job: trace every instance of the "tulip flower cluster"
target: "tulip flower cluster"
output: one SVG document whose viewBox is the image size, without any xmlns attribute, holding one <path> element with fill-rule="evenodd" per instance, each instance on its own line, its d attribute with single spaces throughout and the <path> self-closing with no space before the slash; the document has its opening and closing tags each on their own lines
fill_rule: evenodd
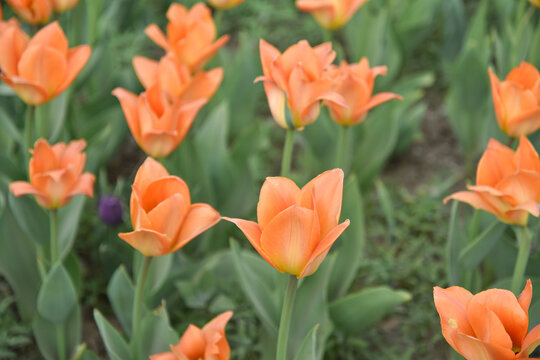
<svg viewBox="0 0 540 360">
<path fill-rule="evenodd" d="M 362 122 L 370 109 L 392 99 L 402 99 L 399 95 L 391 93 L 383 93 L 372 96 L 375 76 L 386 74 L 386 67 L 380 67 L 370 68 L 368 60 L 364 58 L 357 64 L 348 64 L 344 62 L 338 67 L 331 64 L 337 55 L 332 49 L 331 43 L 325 43 L 312 48 L 307 41 L 303 40 L 290 47 L 282 54 L 275 48 L 262 39 L 260 45 L 260 51 L 263 75 L 255 80 L 264 82 L 264 87 L 272 115 L 277 124 L 286 129 L 301 129 L 306 125 L 313 123 L 319 115 L 321 100 L 329 107 L 333 120 L 343 126 L 350 126 Z"/>
<path fill-rule="evenodd" d="M 53 11 L 60 13 L 72 9 L 80 0 L 6 0 L 6 1 L 18 16 L 28 23 L 33 24 L 44 24 L 48 22 L 51 16 Z"/>
<path fill-rule="evenodd" d="M 146 34 L 157 44 L 168 52 L 158 61 L 142 57 L 135 57 L 132 63 L 145 91 L 138 96 L 122 88 L 115 89 L 113 93 L 119 100 L 131 132 L 140 147 L 150 156 L 157 158 L 166 157 L 180 144 L 187 134 L 199 110 L 213 95 L 221 83 L 223 76 L 223 68 L 218 68 L 204 72 L 202 68 L 211 58 L 229 39 L 226 35 L 214 42 L 216 35 L 216 28 L 209 9 L 203 3 L 198 3 L 189 10 L 177 3 L 173 3 L 167 13 L 168 23 L 166 37 L 156 25 L 147 26 Z"/>
</svg>

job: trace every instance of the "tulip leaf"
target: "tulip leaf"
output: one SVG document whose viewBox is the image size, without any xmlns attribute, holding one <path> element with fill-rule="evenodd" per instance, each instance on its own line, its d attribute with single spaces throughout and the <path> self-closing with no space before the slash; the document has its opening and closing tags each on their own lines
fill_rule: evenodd
<svg viewBox="0 0 540 360">
<path fill-rule="evenodd" d="M 344 187 L 341 219 L 353 219 L 348 227 L 342 234 L 335 244 L 338 253 L 336 261 L 332 271 L 330 282 L 328 289 L 328 297 L 332 300 L 344 296 L 354 280 L 361 261 L 366 236 L 365 231 L 365 223 L 363 203 L 361 194 L 356 176 L 352 175 L 349 178 Z"/>
<path fill-rule="evenodd" d="M 168 278 L 173 260 L 173 254 L 169 254 L 162 256 L 153 258 L 147 276 L 145 287 L 145 297 L 148 298 L 156 294 Z M 134 274 L 134 279 L 138 278 L 144 256 L 140 253 L 136 251 L 133 262 Z"/>
<path fill-rule="evenodd" d="M 77 296 L 75 288 L 69 275 L 61 263 L 56 263 L 51 269 L 45 278 L 42 286 L 39 292 L 38 297 L 37 309 L 42 317 L 57 325 L 65 323 L 74 306 L 77 304 Z"/>
<path fill-rule="evenodd" d="M 23 146 L 23 139 L 21 133 L 14 123 L 13 119 L 8 114 L 3 108 L 0 108 L 0 127 L 14 140 L 20 145 Z"/>
<path fill-rule="evenodd" d="M 46 212 L 38 205 L 33 197 L 27 196 L 16 198 L 10 193 L 8 196 L 8 202 L 17 222 L 24 233 L 37 244 L 46 244 L 48 247 L 49 239 L 49 220 Z M 31 227 L 28 223 L 31 218 Z"/>
<path fill-rule="evenodd" d="M 132 324 L 133 301 L 135 292 L 133 284 L 123 265 L 121 265 L 114 273 L 107 288 L 107 295 L 117 319 L 120 323 L 125 334 L 129 337 L 131 336 Z"/>
<path fill-rule="evenodd" d="M 94 309 L 94 319 L 96 323 L 102 339 L 105 345 L 107 353 L 112 360 L 132 360 L 132 355 L 129 346 L 122 336 L 118 332 L 103 316 L 97 309 Z"/>
<path fill-rule="evenodd" d="M 179 337 L 170 325 L 168 315 L 165 306 L 163 305 L 155 310 L 147 313 L 142 320 L 141 329 L 141 358 L 148 359 L 151 355 L 167 351 L 170 351 L 170 344 L 176 345 L 179 341 Z"/>
<path fill-rule="evenodd" d="M 507 226 L 506 224 L 501 222 L 498 220 L 494 220 L 492 224 L 480 234 L 459 253 L 459 263 L 463 265 L 468 270 L 474 270 L 478 265 L 498 242 L 502 237 Z"/>
<path fill-rule="evenodd" d="M 393 209 L 394 209 L 392 202 L 391 197 L 386 187 L 383 182 L 379 178 L 375 182 L 376 189 L 378 198 L 386 220 L 387 226 L 387 234 L 388 238 L 392 238 L 396 228 L 396 222 L 394 213 Z"/>
<path fill-rule="evenodd" d="M 58 211 L 59 225 L 59 236 L 58 240 L 61 251 L 61 259 L 65 258 L 68 255 L 72 248 L 74 243 L 83 209 L 86 201 L 86 196 L 79 195 L 74 197 L 70 202 L 70 203 L 63 207 Z"/>
<path fill-rule="evenodd" d="M 294 360 L 318 360 L 317 351 L 317 335 L 319 324 L 316 324 L 312 329 L 306 336 L 295 356 Z"/>
<path fill-rule="evenodd" d="M 462 248 L 462 243 L 465 238 L 465 235 L 458 219 L 458 213 L 459 201 L 453 201 L 452 205 L 446 249 L 446 259 L 449 282 L 452 285 L 457 285 L 461 283 L 462 273 L 462 269 L 459 262 L 459 254 Z"/>
<path fill-rule="evenodd" d="M 398 305 L 410 300 L 411 296 L 408 292 L 401 290 L 395 290 L 386 286 L 379 286 L 375 287 L 365 288 L 358 292 L 346 296 L 331 303 L 329 309 L 331 318 L 337 328 L 350 334 L 355 335 L 373 326 L 380 320 L 394 309 Z"/>
<path fill-rule="evenodd" d="M 38 313 L 36 313 L 32 326 L 35 338 L 41 353 L 47 360 L 56 360 L 60 358 L 58 354 L 58 343 L 57 336 L 59 336 L 59 326 L 63 327 L 60 333 L 64 336 L 65 352 L 69 359 L 75 352 L 81 340 L 82 326 L 80 306 L 76 303 L 64 324 L 58 325 L 51 322 L 46 319 Z"/>
<path fill-rule="evenodd" d="M 242 289 L 250 301 L 253 305 L 258 316 L 270 333 L 277 335 L 280 308 L 278 307 L 269 294 L 276 294 L 275 289 L 256 272 L 253 267 L 249 265 L 236 242 L 231 238 L 230 243 L 231 251 L 233 255 L 234 264 Z"/>
<path fill-rule="evenodd" d="M 23 230 L 15 219 L 11 207 L 7 206 L 0 217 L 0 274 L 7 279 L 15 294 L 17 301 L 18 309 L 23 319 L 28 320 L 32 317 L 36 307 L 36 301 L 41 283 L 39 272 L 36 263 L 36 250 L 35 245 L 31 238 Z"/>
</svg>

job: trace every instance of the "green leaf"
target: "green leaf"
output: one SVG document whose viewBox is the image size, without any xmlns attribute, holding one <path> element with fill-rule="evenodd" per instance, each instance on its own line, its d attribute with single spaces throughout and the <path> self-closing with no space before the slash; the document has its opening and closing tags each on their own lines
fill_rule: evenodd
<svg viewBox="0 0 540 360">
<path fill-rule="evenodd" d="M 316 324 L 312 329 L 306 336 L 299 349 L 294 359 L 297 360 L 318 360 L 317 353 L 317 332 L 320 324 Z"/>
<path fill-rule="evenodd" d="M 59 359 L 57 343 L 57 331 L 59 325 L 54 324 L 43 317 L 37 312 L 32 324 L 34 335 L 41 353 L 47 360 L 55 360 Z M 62 326 L 64 327 L 63 333 L 64 335 L 65 353 L 69 359 L 75 352 L 81 340 L 82 326 L 80 308 L 77 303 Z"/>
<path fill-rule="evenodd" d="M 151 355 L 167 351 L 170 351 L 170 344 L 176 345 L 179 341 L 179 337 L 170 325 L 168 316 L 164 304 L 155 310 L 146 314 L 142 321 L 141 328 L 141 358 L 146 359 Z"/>
<path fill-rule="evenodd" d="M 86 201 L 86 196 L 81 195 L 73 198 L 70 203 L 60 209 L 58 214 L 59 222 L 59 236 L 58 240 L 61 253 L 61 259 L 64 259 L 68 255 L 72 248 L 75 240 L 83 209 Z"/>
<path fill-rule="evenodd" d="M 459 201 L 453 201 L 451 211 L 449 226 L 446 249 L 446 259 L 448 276 L 450 285 L 457 285 L 461 283 L 462 273 L 462 269 L 459 262 L 459 254 L 462 248 L 462 243 L 465 236 L 463 229 L 459 223 L 458 214 Z"/>
<path fill-rule="evenodd" d="M 337 248 L 337 258 L 332 271 L 329 287 L 328 297 L 333 300 L 342 296 L 347 292 L 355 278 L 362 259 L 362 255 L 366 237 L 365 230 L 365 224 L 363 203 L 358 183 L 356 176 L 352 175 L 349 178 L 344 187 L 341 219 L 353 219 L 348 228 L 344 231 L 335 245 Z"/>
<path fill-rule="evenodd" d="M 56 263 L 51 269 L 47 275 L 39 292 L 37 307 L 39 314 L 44 318 L 57 325 L 65 323 L 72 310 L 77 303 L 77 295 L 73 284 L 69 275 L 61 263 Z"/>
<path fill-rule="evenodd" d="M 465 248 L 460 251 L 458 262 L 468 270 L 474 270 L 478 265 L 488 254 L 491 250 L 499 241 L 502 237 L 507 226 L 508 225 L 498 220 L 494 220 L 492 224 L 479 235 L 470 243 Z"/>
<path fill-rule="evenodd" d="M 386 315 L 392 311 L 396 306 L 411 299 L 411 295 L 407 292 L 402 290 L 395 290 L 386 286 L 380 286 L 367 288 L 337 300 L 330 304 L 329 309 L 331 318 L 336 327 L 350 334 L 357 334 L 373 326 Z"/>
<path fill-rule="evenodd" d="M 394 209 L 392 202 L 391 197 L 383 182 L 379 179 L 375 181 L 375 184 L 378 198 L 385 217 L 388 229 L 387 230 L 387 237 L 392 238 L 396 228 L 396 222 L 394 213 L 393 209 Z"/>
<path fill-rule="evenodd" d="M 46 244 L 48 247 L 49 239 L 49 219 L 47 213 L 38 205 L 33 197 L 25 196 L 16 199 L 11 192 L 8 196 L 8 203 L 22 231 L 37 244 Z M 29 222 L 31 218 L 31 225 Z"/>
<path fill-rule="evenodd" d="M 120 265 L 113 275 L 107 287 L 107 295 L 117 319 L 120 323 L 125 334 L 131 338 L 133 304 L 134 294 L 135 293 L 134 286 L 123 265 Z"/>
<path fill-rule="evenodd" d="M 13 119 L 12 119 L 4 109 L 0 108 L 0 128 L 1 128 L 8 133 L 11 138 L 16 141 L 19 145 L 23 146 L 23 140 L 21 132 L 19 130 L 14 123 Z"/>
<path fill-rule="evenodd" d="M 124 339 L 118 332 L 103 316 L 97 309 L 94 309 L 94 319 L 96 323 L 102 339 L 105 345 L 107 353 L 112 360 L 132 360 L 133 358 L 130 349 L 128 345 Z"/>
<path fill-rule="evenodd" d="M 263 323 L 272 334 L 277 335 L 280 307 L 273 301 L 271 294 L 276 293 L 275 289 L 269 286 L 270 284 L 258 275 L 245 259 L 245 255 L 241 253 L 239 246 L 232 238 L 230 242 L 231 251 L 233 255 L 234 265 L 242 288 L 249 300 L 253 305 L 258 316 Z M 269 268 L 270 271 L 276 271 L 272 268 Z M 283 289 L 285 283 L 283 281 Z"/>
</svg>

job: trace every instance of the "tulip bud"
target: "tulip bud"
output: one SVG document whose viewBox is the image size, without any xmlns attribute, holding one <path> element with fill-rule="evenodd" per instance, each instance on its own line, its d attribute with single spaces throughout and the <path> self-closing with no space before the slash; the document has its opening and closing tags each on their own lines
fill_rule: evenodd
<svg viewBox="0 0 540 360">
<path fill-rule="evenodd" d="M 123 211 L 122 206 L 118 198 L 114 196 L 101 196 L 98 202 L 98 210 L 99 216 L 102 221 L 108 225 L 113 226 L 120 224 L 123 220 L 122 219 Z"/>
</svg>

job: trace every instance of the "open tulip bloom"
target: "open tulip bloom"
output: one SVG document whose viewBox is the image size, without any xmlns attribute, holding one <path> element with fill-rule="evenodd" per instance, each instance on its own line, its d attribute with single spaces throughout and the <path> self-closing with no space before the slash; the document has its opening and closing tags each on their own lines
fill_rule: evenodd
<svg viewBox="0 0 540 360">
<path fill-rule="evenodd" d="M 393 99 L 403 99 L 399 95 L 389 92 L 385 92 L 372 95 L 374 86 L 375 78 L 379 75 L 386 75 L 387 70 L 387 66 L 379 66 L 370 68 L 368 59 L 364 57 L 358 64 L 348 64 L 343 61 L 340 66 L 331 66 L 326 76 L 333 81 L 333 85 L 332 89 L 343 97 L 347 106 L 345 107 L 332 102 L 327 103 L 331 117 L 335 122 L 343 126 L 350 126 L 358 124 L 364 121 L 369 110 L 375 107 Z"/>
<path fill-rule="evenodd" d="M 532 296 L 532 286 L 529 279 L 524 290 L 517 299 L 511 291 L 499 289 L 490 289 L 473 295 L 466 289 L 456 286 L 445 289 L 434 287 L 434 302 L 440 317 L 442 332 L 447 342 L 460 354 L 468 360 L 500 360 L 527 359 L 540 342 L 540 325 L 528 332 L 529 322 L 528 312 Z"/>
<path fill-rule="evenodd" d="M 298 278 L 308 276 L 315 272 L 324 259 L 333 244 L 349 224 L 349 219 L 338 225 L 341 210 L 343 186 L 343 172 L 340 168 L 327 171 L 313 179 L 301 189 L 290 179 L 282 177 L 271 177 L 267 178 L 261 189 L 257 211 L 258 223 L 241 219 L 223 218 L 236 224 L 258 252 L 266 261 L 280 272 L 294 275 Z"/>
<path fill-rule="evenodd" d="M 0 78 L 25 102 L 30 105 L 40 105 L 61 94 L 72 82 L 88 61 L 91 53 L 90 45 L 82 45 L 69 50 L 67 39 L 58 22 L 54 22 L 39 30 L 31 40 L 18 25 L 7 26 L 0 34 Z"/>
<path fill-rule="evenodd" d="M 167 18 L 169 21 L 167 28 L 166 35 L 161 31 L 157 25 L 153 24 L 146 28 L 145 33 L 158 45 L 167 51 L 173 52 L 181 62 L 189 67 L 190 71 L 195 72 L 201 69 L 229 39 L 229 35 L 224 35 L 214 42 L 217 32 L 215 24 L 212 18 L 210 9 L 202 3 L 197 3 L 189 10 L 185 7 L 177 3 L 172 3 L 167 12 Z"/>
<path fill-rule="evenodd" d="M 132 188 L 130 203 L 130 210 L 131 220 L 134 231 L 127 233 L 120 233 L 119 237 L 144 255 L 150 257 L 160 256 L 177 251 L 194 238 L 214 225 L 221 219 L 219 213 L 207 204 L 200 203 L 192 204 L 188 187 L 184 181 L 178 177 L 169 175 L 166 169 L 158 162 L 151 158 L 147 158 L 137 173 Z"/>
<path fill-rule="evenodd" d="M 538 203 L 540 202 L 540 160 L 537 153 L 532 145 L 526 137 L 522 135 L 516 152 L 495 140 L 491 139 L 486 150 L 478 164 L 476 179 L 476 185 L 467 185 L 469 191 L 460 191 L 449 196 L 443 201 L 456 200 L 466 202 L 475 208 L 490 212 L 506 223 L 526 226 L 529 213 L 537 217 L 539 213 Z"/>
<path fill-rule="evenodd" d="M 360 7 L 369 0 L 296 0 L 296 6 L 302 11 L 311 13 L 317 22 L 323 27 L 328 30 L 336 30 L 344 26 L 352 17 Z"/>
<path fill-rule="evenodd" d="M 300 129 L 316 120 L 320 111 L 320 102 L 324 100 L 328 103 L 334 103 L 346 107 L 343 97 L 331 89 L 332 81 L 324 77 L 324 73 L 329 67 L 336 55 L 332 48 L 331 42 L 325 43 L 312 48 L 305 39 L 290 47 L 282 54 L 273 46 L 261 39 L 260 44 L 260 54 L 263 72 L 263 76 L 258 77 L 255 81 L 263 81 L 268 103 L 273 117 L 277 124 L 286 129 Z"/>
<path fill-rule="evenodd" d="M 69 203 L 72 197 L 79 194 L 93 197 L 93 187 L 95 176 L 87 172 L 83 173 L 87 155 L 81 151 L 87 146 L 84 140 L 73 141 L 68 144 L 58 143 L 52 146 L 44 139 L 40 139 L 35 143 L 29 165 L 29 173 L 30 183 L 17 181 L 10 184 L 10 190 L 16 197 L 28 194 L 34 195 L 38 203 L 43 207 L 49 209 L 56 209 Z"/>
<path fill-rule="evenodd" d="M 225 327 L 233 314 L 230 310 L 219 315 L 209 322 L 201 329 L 194 325 L 190 325 L 182 336 L 177 345 L 171 345 L 171 352 L 166 352 L 150 356 L 150 360 L 197 360 L 201 359 L 214 360 L 229 360 L 230 356 L 230 348 L 225 335 Z"/>
<path fill-rule="evenodd" d="M 514 68 L 508 75 L 505 80 L 501 82 L 493 72 L 489 68 L 493 101 L 496 115 L 499 125 L 503 132 L 512 137 L 531 134 L 540 128 L 540 72 L 531 64 L 526 62 L 522 62 L 519 67 Z"/>
</svg>

